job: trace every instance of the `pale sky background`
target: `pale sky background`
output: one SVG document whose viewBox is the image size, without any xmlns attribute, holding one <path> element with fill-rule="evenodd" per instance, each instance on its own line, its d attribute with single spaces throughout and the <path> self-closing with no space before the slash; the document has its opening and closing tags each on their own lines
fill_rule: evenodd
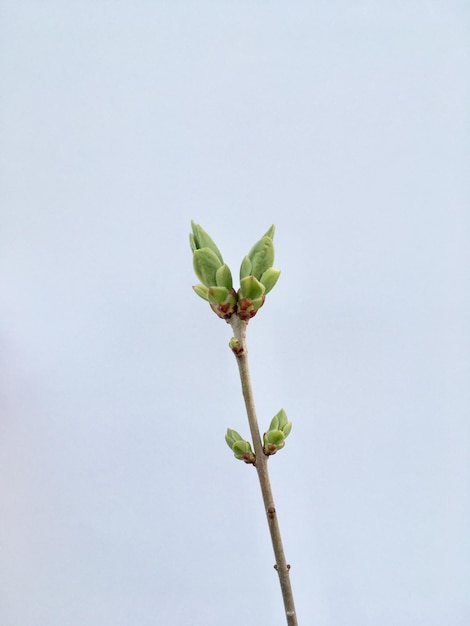
<svg viewBox="0 0 470 626">
<path fill-rule="evenodd" d="M 191 217 L 212 234 L 236 276 L 241 258 L 273 222 L 276 226 L 276 266 L 283 271 L 279 282 L 248 330 L 253 385 L 262 429 L 282 406 L 295 425 L 284 450 L 269 462 L 301 626 L 469 626 L 470 610 L 470 4 L 456 0 L 266 2 L 230 1 L 4 0 L 0 4 L 0 264 L 0 626 L 280 626 L 286 622 L 255 470 L 235 460 L 223 439 L 227 426 L 248 434 L 235 361 L 227 346 L 231 331 L 190 288 L 195 282 L 188 240 Z"/>
</svg>

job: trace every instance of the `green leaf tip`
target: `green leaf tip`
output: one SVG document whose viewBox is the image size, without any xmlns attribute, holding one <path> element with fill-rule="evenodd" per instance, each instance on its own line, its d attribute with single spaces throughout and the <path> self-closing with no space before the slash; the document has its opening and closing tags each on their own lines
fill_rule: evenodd
<svg viewBox="0 0 470 626">
<path fill-rule="evenodd" d="M 275 226 L 273 223 L 271 226 L 265 234 L 264 236 L 273 239 L 274 237 L 275 230 Z"/>
<path fill-rule="evenodd" d="M 208 288 L 204 285 L 201 284 L 193 286 L 193 289 L 197 295 L 198 295 L 202 298 L 207 301 L 209 301 L 208 292 Z"/>
<path fill-rule="evenodd" d="M 223 258 L 217 246 L 213 240 L 205 230 L 198 224 L 191 220 L 192 233 L 190 233 L 190 242 L 191 248 L 193 252 L 204 248 L 208 248 L 212 250 L 220 260 L 220 264 L 224 264 Z"/>
</svg>

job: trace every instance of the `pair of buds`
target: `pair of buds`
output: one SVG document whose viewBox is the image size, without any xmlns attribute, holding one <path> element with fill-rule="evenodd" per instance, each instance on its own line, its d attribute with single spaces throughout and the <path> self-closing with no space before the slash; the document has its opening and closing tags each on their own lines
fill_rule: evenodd
<svg viewBox="0 0 470 626">
<path fill-rule="evenodd" d="M 271 422 L 268 430 L 263 436 L 263 450 L 265 455 L 269 456 L 274 454 L 279 450 L 283 448 L 285 444 L 285 439 L 291 431 L 292 427 L 292 423 L 288 421 L 285 411 L 282 408 L 274 417 Z M 255 456 L 250 443 L 242 438 L 237 431 L 228 428 L 225 438 L 228 445 L 232 450 L 236 458 L 245 462 L 255 464 Z"/>
<path fill-rule="evenodd" d="M 193 287 L 194 291 L 202 298 L 208 301 L 213 311 L 223 319 L 228 320 L 236 313 L 242 320 L 247 321 L 253 317 L 264 303 L 266 294 L 270 292 L 279 278 L 280 270 L 273 268 L 274 256 L 274 224 L 260 240 L 254 244 L 247 256 L 242 261 L 240 269 L 240 287 L 237 292 L 233 287 L 232 274 L 230 268 L 224 263 L 223 258 L 218 248 L 210 236 L 203 230 L 201 226 L 192 222 L 192 231 L 190 235 L 190 243 L 193 254 L 193 263 L 195 272 L 201 283 Z"/>
</svg>

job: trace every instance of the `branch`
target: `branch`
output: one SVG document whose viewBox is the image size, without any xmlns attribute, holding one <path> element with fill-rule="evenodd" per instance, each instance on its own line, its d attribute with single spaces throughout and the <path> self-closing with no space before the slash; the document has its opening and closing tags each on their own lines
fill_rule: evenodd
<svg viewBox="0 0 470 626">
<path fill-rule="evenodd" d="M 291 565 L 287 565 L 273 496 L 268 471 L 268 456 L 265 455 L 258 425 L 248 364 L 248 357 L 246 339 L 246 330 L 248 322 L 240 319 L 237 315 L 233 315 L 229 322 L 232 327 L 235 339 L 239 342 L 238 350 L 233 350 L 238 364 L 243 394 L 255 455 L 255 465 L 259 480 L 276 562 L 275 568 L 278 573 L 288 626 L 298 626 L 289 572 Z"/>
</svg>

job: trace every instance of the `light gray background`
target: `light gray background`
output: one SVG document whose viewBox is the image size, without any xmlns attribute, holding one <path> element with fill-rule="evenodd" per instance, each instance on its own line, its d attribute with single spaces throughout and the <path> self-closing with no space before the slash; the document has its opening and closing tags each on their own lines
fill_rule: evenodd
<svg viewBox="0 0 470 626">
<path fill-rule="evenodd" d="M 227 426 L 248 434 L 235 362 L 227 347 L 231 331 L 195 294 L 188 234 L 192 217 L 214 237 L 235 275 L 242 257 L 273 222 L 280 281 L 249 329 L 252 374 L 262 428 L 282 406 L 295 424 L 285 450 L 269 462 L 302 626 L 467 626 L 470 622 L 470 392 L 469 201 L 470 9 L 465 1 L 197 2 L 4 0 L 1 4 L 1 224 L 0 619 L 2 626 L 234 626 L 238 624 L 284 625 L 280 594 L 255 472 L 233 458 L 223 439 Z"/>
</svg>

